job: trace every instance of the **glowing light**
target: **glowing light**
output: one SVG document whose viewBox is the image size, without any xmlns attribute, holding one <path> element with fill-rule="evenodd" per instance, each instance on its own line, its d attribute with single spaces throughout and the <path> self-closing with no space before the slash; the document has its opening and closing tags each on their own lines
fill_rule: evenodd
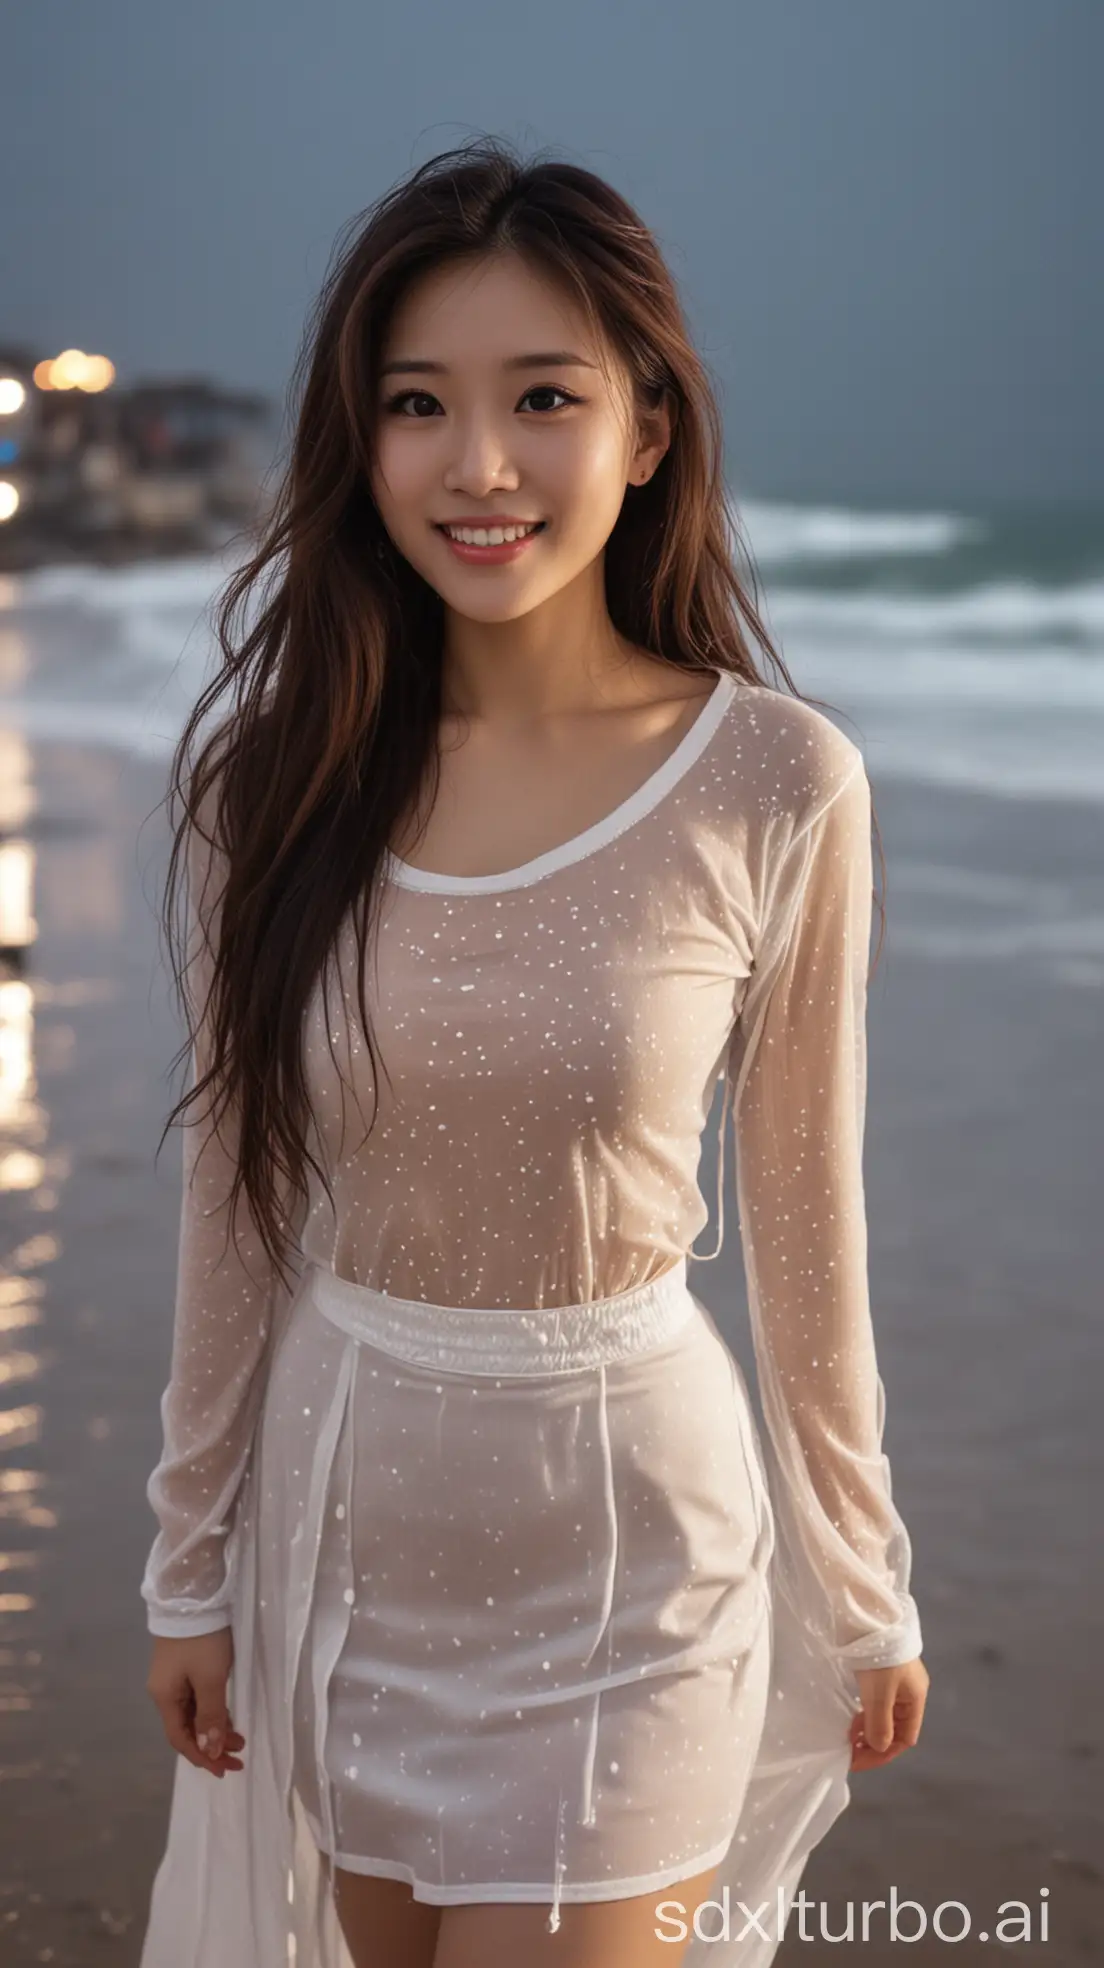
<svg viewBox="0 0 1104 1968">
<path fill-rule="evenodd" d="M 35 1035 L 33 997 L 17 997 L 12 987 L 23 981 L 12 979 L 0 986 L 0 1125 L 7 1131 L 28 1133 L 35 1117 L 32 1103 Z M 0 1168 L 5 1158 L 0 1155 Z"/>
<path fill-rule="evenodd" d="M 29 1350 L 11 1351 L 0 1359 L 0 1386 L 6 1386 L 18 1381 L 24 1381 L 35 1378 L 41 1369 L 41 1359 Z M 5 1553 L 0 1555 L 0 1571 L 7 1568 Z M 30 1184 L 22 1184 L 23 1188 Z"/>
<path fill-rule="evenodd" d="M 13 516 L 20 504 L 20 497 L 17 488 L 8 481 L 0 480 L 0 522 L 4 521 Z"/>
<path fill-rule="evenodd" d="M 42 1407 L 32 1404 L 27 1404 L 21 1407 L 0 1410 L 0 1442 L 7 1450 L 28 1446 L 40 1438 L 43 1411 Z M 4 1609 L 0 1600 L 0 1610 Z"/>
<path fill-rule="evenodd" d="M 36 365 L 33 374 L 37 387 L 44 390 L 54 389 L 65 390 L 75 389 L 95 393 L 107 388 L 115 379 L 116 369 L 109 359 L 101 355 L 90 355 L 77 348 L 69 348 L 51 360 L 43 360 Z"/>
<path fill-rule="evenodd" d="M 87 359 L 84 351 L 75 348 L 65 350 L 52 361 L 51 368 L 51 380 L 53 388 L 64 390 L 82 387 L 85 367 Z"/>
<path fill-rule="evenodd" d="M 81 386 L 85 391 L 98 392 L 110 386 L 114 379 L 116 372 L 114 366 L 109 359 L 101 355 L 91 355 L 86 358 L 84 369 L 84 377 Z"/>
<path fill-rule="evenodd" d="M 25 399 L 26 393 L 24 385 L 18 379 L 11 377 L 0 377 L 0 415 L 13 413 L 19 410 Z"/>
</svg>

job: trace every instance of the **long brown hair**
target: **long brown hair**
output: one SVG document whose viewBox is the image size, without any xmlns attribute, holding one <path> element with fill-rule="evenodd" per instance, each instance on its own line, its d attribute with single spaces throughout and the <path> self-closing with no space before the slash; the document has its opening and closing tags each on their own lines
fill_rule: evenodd
<svg viewBox="0 0 1104 1968">
<path fill-rule="evenodd" d="M 652 235 L 627 200 L 598 176 L 567 161 L 521 158 L 506 141 L 484 137 L 430 159 L 350 223 L 311 316 L 293 374 L 294 433 L 284 474 L 247 559 L 223 587 L 215 614 L 221 666 L 196 703 L 173 754 L 168 799 L 183 810 L 174 828 L 162 913 L 174 983 L 188 1033 L 172 1066 L 187 1055 L 203 1022 L 203 1069 L 169 1114 L 163 1134 L 205 1092 L 216 1120 L 234 1113 L 232 1217 L 243 1189 L 267 1254 L 281 1268 L 289 1252 L 288 1199 L 305 1198 L 308 1163 L 333 1193 L 308 1144 L 309 1099 L 300 1044 L 305 1007 L 349 911 L 356 926 L 359 1000 L 374 1087 L 377 1060 L 364 993 L 365 950 L 378 913 L 378 869 L 397 828 L 438 785 L 443 602 L 390 541 L 369 487 L 380 360 L 391 316 L 410 284 L 428 270 L 509 250 L 570 294 L 631 376 L 639 405 L 671 404 L 674 426 L 669 449 L 647 485 L 630 489 L 604 552 L 608 612 L 619 635 L 682 671 L 720 670 L 763 684 L 752 650 L 757 642 L 795 697 L 799 694 L 759 615 L 755 568 L 725 491 L 721 419 L 706 369 L 691 342 L 674 282 Z M 207 939 L 205 1003 L 187 989 L 186 878 L 200 863 L 219 878 L 209 904 L 221 927 Z M 226 700 L 215 728 L 200 741 L 200 725 Z"/>
</svg>

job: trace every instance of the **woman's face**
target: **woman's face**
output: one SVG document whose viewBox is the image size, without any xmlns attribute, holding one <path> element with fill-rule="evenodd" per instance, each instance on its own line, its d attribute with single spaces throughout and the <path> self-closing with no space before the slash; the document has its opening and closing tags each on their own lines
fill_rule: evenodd
<svg viewBox="0 0 1104 1968">
<path fill-rule="evenodd" d="M 653 413 L 646 433 L 635 426 L 628 379 L 611 354 L 604 372 L 581 310 L 514 254 L 434 271 L 413 285 L 396 311 L 382 357 L 372 489 L 387 530 L 397 547 L 450 607 L 467 618 L 489 622 L 516 619 L 568 584 L 601 553 L 621 510 L 627 483 L 649 476 L 665 450 L 670 430 L 663 413 Z M 453 547 L 444 525 L 486 529 L 503 520 L 541 523 L 527 544 Z"/>
</svg>

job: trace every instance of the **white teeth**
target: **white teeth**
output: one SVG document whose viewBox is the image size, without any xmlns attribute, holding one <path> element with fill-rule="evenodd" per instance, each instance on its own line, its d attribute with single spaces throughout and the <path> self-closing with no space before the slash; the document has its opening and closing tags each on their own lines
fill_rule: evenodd
<svg viewBox="0 0 1104 1968">
<path fill-rule="evenodd" d="M 526 525 L 472 529 L 448 526 L 444 528 L 450 537 L 463 543 L 481 546 L 494 545 L 512 542 L 536 530 L 537 523 Z"/>
</svg>

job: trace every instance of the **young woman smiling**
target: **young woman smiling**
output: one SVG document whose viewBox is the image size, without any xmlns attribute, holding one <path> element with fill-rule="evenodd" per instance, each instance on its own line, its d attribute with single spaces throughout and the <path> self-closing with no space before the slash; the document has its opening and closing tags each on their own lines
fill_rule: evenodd
<svg viewBox="0 0 1104 1968">
<path fill-rule="evenodd" d="M 657 244 L 628 203 L 592 173 L 485 139 L 422 166 L 361 220 L 325 286 L 300 365 L 301 400 L 290 466 L 260 549 L 229 583 L 218 618 L 224 661 L 181 736 L 170 788 L 181 800 L 165 902 L 194 1078 L 169 1120 L 206 1095 L 206 1130 L 189 1125 L 164 1453 L 148 1487 L 160 1523 L 142 1585 L 154 1647 L 148 1685 L 178 1756 L 167 1850 L 155 1883 L 142 1968 L 596 1968 L 682 1962 L 764 1968 L 808 1855 L 849 1800 L 848 1773 L 886 1763 L 918 1739 L 927 1686 L 905 1528 L 892 1501 L 867 1285 L 862 1163 L 871 864 L 869 785 L 857 746 L 794 689 L 735 566 L 717 411 Z M 716 1078 L 725 1080 L 717 1172 L 721 1238 L 726 1114 L 734 1113 L 741 1232 L 764 1427 L 759 1431 L 738 1365 L 686 1276 L 707 1212 L 695 1174 Z M 728 1890 L 730 1939 L 689 1938 L 696 1908 Z M 754 664 L 754 640 L 790 686 L 769 686 Z"/>
</svg>

